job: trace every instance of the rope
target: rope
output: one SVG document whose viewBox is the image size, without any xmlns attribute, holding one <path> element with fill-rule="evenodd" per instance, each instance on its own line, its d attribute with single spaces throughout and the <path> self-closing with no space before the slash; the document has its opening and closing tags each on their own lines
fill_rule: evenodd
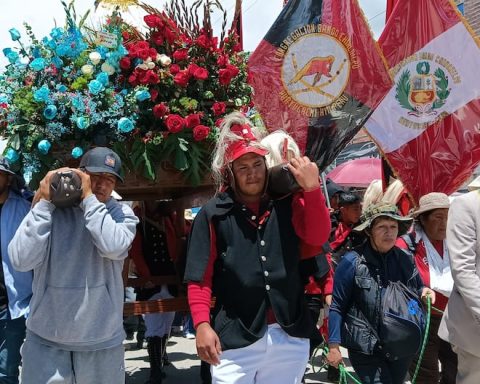
<svg viewBox="0 0 480 384">
<path fill-rule="evenodd" d="M 427 295 L 427 321 L 425 330 L 425 334 L 423 340 L 422 345 L 414 375 L 411 381 L 412 384 L 415 384 L 422 361 L 423 357 L 426 347 L 428 339 L 430 326 L 430 318 L 432 309 L 440 313 L 444 312 L 435 307 L 431 306 L 431 299 L 429 295 Z M 350 379 L 354 384 L 363 384 L 350 373 L 347 370 L 343 363 L 339 365 L 340 375 L 340 379 L 338 384 L 348 384 Z M 325 341 L 317 347 L 314 351 L 310 360 L 310 364 L 312 368 L 313 373 L 316 373 L 315 368 L 313 361 L 314 357 L 316 357 L 319 350 L 322 350 L 323 359 L 329 351 Z M 323 364 L 319 366 L 318 372 L 325 368 L 328 364 L 324 358 Z"/>
<path fill-rule="evenodd" d="M 422 345 L 414 375 L 411 381 L 412 384 L 415 384 L 421 364 L 426 347 L 428 339 L 430 326 L 431 306 L 431 300 L 430 295 L 427 295 L 427 321 L 426 325 L 425 334 Z M 437 311 L 439 311 L 438 308 Z"/>
</svg>

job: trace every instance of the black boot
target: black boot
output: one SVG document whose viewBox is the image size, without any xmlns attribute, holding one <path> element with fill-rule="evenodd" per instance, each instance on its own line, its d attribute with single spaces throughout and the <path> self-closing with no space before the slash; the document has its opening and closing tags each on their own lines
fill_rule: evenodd
<svg viewBox="0 0 480 384">
<path fill-rule="evenodd" d="M 163 369 L 163 358 L 162 354 L 163 348 L 163 341 L 161 337 L 156 336 L 154 337 L 147 337 L 147 347 L 150 363 L 150 379 L 144 384 L 161 384 L 164 376 Z"/>
<path fill-rule="evenodd" d="M 162 337 L 162 347 L 163 345 L 162 354 L 162 358 L 163 366 L 166 366 L 170 365 L 166 349 L 167 347 L 169 336 L 168 334 Z"/>
</svg>

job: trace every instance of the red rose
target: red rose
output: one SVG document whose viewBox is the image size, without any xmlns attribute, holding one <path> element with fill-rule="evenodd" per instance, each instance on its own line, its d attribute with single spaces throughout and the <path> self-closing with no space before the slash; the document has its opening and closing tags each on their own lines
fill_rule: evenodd
<svg viewBox="0 0 480 384">
<path fill-rule="evenodd" d="M 227 63 L 226 68 L 230 73 L 231 77 L 232 78 L 238 75 L 240 71 L 239 71 L 238 67 L 235 66 Z"/>
<path fill-rule="evenodd" d="M 188 128 L 192 128 L 200 124 L 201 114 L 197 113 L 198 114 L 192 114 L 188 115 L 185 119 L 186 121 L 186 125 Z"/>
<path fill-rule="evenodd" d="M 216 127 L 220 127 L 224 120 L 223 118 L 220 118 L 215 121 L 215 125 Z"/>
<path fill-rule="evenodd" d="M 224 68 L 226 69 L 220 69 L 219 72 L 219 81 L 221 85 L 229 85 L 232 79 L 231 73 L 228 69 Z"/>
<path fill-rule="evenodd" d="M 193 128 L 193 137 L 195 141 L 201 141 L 205 140 L 208 136 L 210 132 L 210 128 L 204 125 L 197 125 L 197 126 Z"/>
<path fill-rule="evenodd" d="M 199 67 L 198 68 L 194 73 L 193 76 L 198 80 L 205 80 L 207 79 L 209 75 L 208 71 L 205 68 Z"/>
<path fill-rule="evenodd" d="M 129 33 L 127 31 L 123 31 L 125 32 L 122 32 L 122 36 L 124 40 L 128 40 L 130 37 Z"/>
<path fill-rule="evenodd" d="M 187 68 L 187 70 L 190 76 L 193 76 L 195 72 L 198 68 L 200 68 L 199 66 L 194 63 L 190 64 Z"/>
<path fill-rule="evenodd" d="M 167 106 L 163 103 L 162 103 L 155 105 L 153 108 L 153 113 L 155 117 L 159 119 L 164 117 L 168 112 L 168 106 Z"/>
<path fill-rule="evenodd" d="M 144 40 L 137 42 L 136 45 L 137 49 L 140 50 L 145 49 L 149 49 L 150 47 L 149 43 L 146 41 L 142 41 Z"/>
<path fill-rule="evenodd" d="M 178 35 L 178 32 L 175 30 L 167 27 L 163 29 L 163 31 L 165 39 L 170 45 L 174 43 Z"/>
<path fill-rule="evenodd" d="M 151 97 L 149 98 L 153 101 L 155 101 L 157 99 L 159 92 L 157 89 L 151 89 L 149 90 Z"/>
<path fill-rule="evenodd" d="M 181 131 L 182 131 L 185 126 L 185 120 L 180 115 L 176 114 L 171 114 L 167 116 L 166 121 L 166 125 L 169 132 L 173 133 L 177 133 Z"/>
<path fill-rule="evenodd" d="M 217 116 L 225 113 L 226 109 L 226 106 L 224 102 L 215 102 L 212 107 L 212 111 L 213 111 L 215 116 Z"/>
<path fill-rule="evenodd" d="M 157 15 L 146 15 L 144 18 L 145 23 L 151 28 L 154 28 L 162 24 L 162 22 L 159 16 Z"/>
<path fill-rule="evenodd" d="M 158 75 L 153 70 L 149 70 L 148 72 L 147 70 L 147 83 L 150 84 L 158 84 L 160 80 L 159 79 Z"/>
<path fill-rule="evenodd" d="M 145 61 L 146 60 L 150 57 L 150 49 L 141 49 L 137 51 L 137 56 L 143 60 Z"/>
<path fill-rule="evenodd" d="M 225 67 L 228 63 L 229 65 L 229 57 L 226 55 L 220 55 L 217 60 L 217 65 L 218 63 L 219 67 Z"/>
<path fill-rule="evenodd" d="M 156 31 L 151 34 L 151 40 L 157 45 L 163 45 L 164 41 L 164 37 L 162 33 L 160 31 Z"/>
<path fill-rule="evenodd" d="M 176 51 L 175 51 L 172 56 L 174 60 L 178 61 L 182 61 L 187 59 L 188 57 L 188 50 L 186 49 L 180 49 Z"/>
<path fill-rule="evenodd" d="M 135 74 L 131 74 L 128 79 L 128 81 L 131 85 L 135 86 L 138 85 L 138 80 L 136 75 Z"/>
<path fill-rule="evenodd" d="M 180 70 L 180 66 L 176 64 L 172 64 L 170 67 L 170 72 L 172 75 L 176 75 Z"/>
<path fill-rule="evenodd" d="M 195 43 L 199 46 L 205 49 L 209 49 L 211 43 L 209 37 L 203 34 L 200 36 L 199 36 Z"/>
<path fill-rule="evenodd" d="M 190 76 L 189 77 L 188 71 L 184 70 L 179 72 L 175 75 L 174 80 L 175 84 L 176 84 L 182 87 L 186 87 L 188 84 Z"/>
<path fill-rule="evenodd" d="M 131 64 L 131 62 L 130 58 L 126 57 L 123 57 L 119 62 L 120 68 L 126 70 L 130 68 Z"/>
</svg>

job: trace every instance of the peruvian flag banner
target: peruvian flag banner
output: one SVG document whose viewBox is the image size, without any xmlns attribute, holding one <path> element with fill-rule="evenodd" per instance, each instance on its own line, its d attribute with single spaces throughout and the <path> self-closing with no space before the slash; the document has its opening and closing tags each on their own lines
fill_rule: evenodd
<svg viewBox="0 0 480 384">
<path fill-rule="evenodd" d="M 423 195 L 432 191 L 450 194 L 459 188 L 469 177 L 480 161 L 480 77 L 478 71 L 480 67 L 480 50 L 471 30 L 463 20 L 454 3 L 447 0 L 431 0 L 427 1 L 401 1 L 397 3 L 381 37 L 379 43 L 390 67 L 390 73 L 394 79 L 394 86 L 366 124 L 368 132 L 380 147 L 390 165 L 416 201 Z"/>
<path fill-rule="evenodd" d="M 254 102 L 270 132 L 279 129 L 287 131 L 297 142 L 302 152 L 318 163 L 321 170 L 328 166 L 355 135 L 393 85 L 384 60 L 374 40 L 356 0 L 290 0 L 284 8 L 263 40 L 249 59 L 249 67 L 251 83 L 254 89 Z"/>
</svg>

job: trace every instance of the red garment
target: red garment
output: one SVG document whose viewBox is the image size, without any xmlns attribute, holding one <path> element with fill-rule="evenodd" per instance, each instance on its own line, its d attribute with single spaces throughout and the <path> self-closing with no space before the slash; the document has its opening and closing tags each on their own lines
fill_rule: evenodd
<svg viewBox="0 0 480 384">
<path fill-rule="evenodd" d="M 430 287 L 430 277 L 428 259 L 427 260 L 426 249 L 422 239 L 416 246 L 415 258 L 415 262 L 420 275 L 425 286 Z M 447 297 L 436 291 L 436 300 L 434 306 L 440 310 L 444 311 L 448 302 L 448 297 Z M 398 238 L 396 244 L 399 248 L 407 250 L 409 249 L 408 246 L 403 238 Z M 443 244 L 441 243 L 435 242 L 434 246 L 438 253 L 443 257 Z M 432 315 L 437 316 L 442 316 L 442 314 L 436 311 L 432 311 Z"/>
<path fill-rule="evenodd" d="M 331 249 L 334 251 L 343 243 L 351 232 L 352 228 L 343 222 L 339 222 L 338 226 L 335 231 L 334 238 L 334 239 L 330 244 Z"/>
<path fill-rule="evenodd" d="M 314 246 L 321 247 L 328 239 L 330 231 L 330 225 L 329 212 L 326 206 L 325 198 L 319 188 L 313 191 L 296 193 L 292 200 L 292 223 L 296 233 L 301 241 Z M 201 322 L 210 322 L 210 308 L 212 293 L 213 266 L 217 257 L 216 242 L 216 235 L 212 224 L 210 222 L 210 256 L 206 270 L 202 282 L 188 282 L 188 298 L 191 313 L 195 329 Z M 302 259 L 312 257 L 316 254 L 301 254 Z M 256 225 L 253 221 L 251 225 Z"/>
</svg>

